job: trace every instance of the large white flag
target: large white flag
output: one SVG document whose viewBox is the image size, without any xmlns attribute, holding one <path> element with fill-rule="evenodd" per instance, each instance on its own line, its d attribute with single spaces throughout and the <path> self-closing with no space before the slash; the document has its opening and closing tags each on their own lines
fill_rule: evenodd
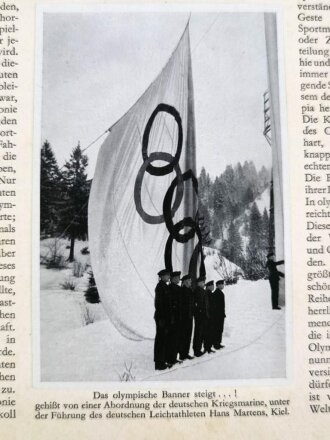
<svg viewBox="0 0 330 440">
<path fill-rule="evenodd" d="M 195 173 L 195 134 L 189 32 L 188 25 L 175 50 L 159 75 L 135 104 L 112 128 L 99 153 L 89 201 L 89 236 L 92 266 L 102 303 L 115 326 L 124 336 L 133 339 L 153 338 L 155 333 L 154 319 L 154 289 L 158 280 L 157 273 L 164 268 L 199 274 L 200 254 L 201 250 L 200 233 L 196 219 L 197 209 L 197 191 Z"/>
</svg>

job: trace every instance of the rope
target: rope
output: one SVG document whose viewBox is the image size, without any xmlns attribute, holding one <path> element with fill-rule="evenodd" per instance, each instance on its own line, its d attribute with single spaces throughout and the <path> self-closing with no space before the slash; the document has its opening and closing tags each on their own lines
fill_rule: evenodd
<svg viewBox="0 0 330 440">
<path fill-rule="evenodd" d="M 82 153 L 84 152 L 94 144 L 103 136 L 107 133 L 110 132 L 110 128 L 107 129 L 107 130 L 100 135 L 94 140 L 89 144 L 88 145 L 88 146 L 83 149 L 82 148 Z M 66 163 L 62 165 L 59 169 L 60 172 L 66 165 Z"/>
<path fill-rule="evenodd" d="M 107 129 L 107 130 L 100 135 L 85 148 L 81 151 L 84 152 L 89 148 L 95 143 L 103 136 L 107 133 L 110 132 L 110 128 Z"/>
<path fill-rule="evenodd" d="M 218 19 L 220 15 L 220 13 L 218 13 L 213 21 L 207 30 L 203 35 L 194 48 L 193 48 L 192 52 L 193 54 L 198 47 L 202 41 L 210 31 Z"/>
</svg>

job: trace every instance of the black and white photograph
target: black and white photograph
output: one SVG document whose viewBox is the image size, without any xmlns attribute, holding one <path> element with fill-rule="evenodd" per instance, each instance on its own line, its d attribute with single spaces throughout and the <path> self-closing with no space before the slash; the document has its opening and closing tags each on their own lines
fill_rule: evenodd
<svg viewBox="0 0 330 440">
<path fill-rule="evenodd" d="M 140 7 L 61 10 L 46 8 L 40 13 L 39 34 L 42 40 L 39 52 L 37 89 L 41 102 L 36 114 L 40 121 L 35 149 L 40 169 L 40 237 L 38 259 L 40 266 L 40 288 L 37 297 L 38 320 L 37 369 L 40 383 L 180 381 L 272 381 L 288 378 L 288 338 L 288 275 L 285 180 L 282 91 L 279 34 L 281 30 L 277 11 L 159 7 Z"/>
</svg>

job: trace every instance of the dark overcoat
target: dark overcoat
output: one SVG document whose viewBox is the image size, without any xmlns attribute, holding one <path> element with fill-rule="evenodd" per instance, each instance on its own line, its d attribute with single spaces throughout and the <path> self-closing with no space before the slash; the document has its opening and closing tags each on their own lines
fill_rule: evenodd
<svg viewBox="0 0 330 440">
<path fill-rule="evenodd" d="M 182 285 L 181 295 L 180 316 L 180 359 L 186 359 L 189 354 L 190 347 L 192 335 L 193 324 L 194 308 L 195 304 L 194 297 L 194 293 L 192 289 Z"/>
<path fill-rule="evenodd" d="M 177 359 L 177 356 L 180 350 L 179 338 L 180 336 L 180 308 L 182 292 L 182 288 L 176 284 L 172 283 L 168 286 L 169 296 L 169 314 L 168 325 L 169 323 L 168 332 L 168 340 L 166 357 L 166 361 L 171 364 L 175 363 Z"/>
<path fill-rule="evenodd" d="M 197 286 L 195 290 L 195 302 L 194 315 L 195 327 L 194 334 L 193 347 L 195 354 L 199 354 L 201 352 L 203 343 L 205 338 L 206 325 L 210 315 L 208 296 L 205 291 L 202 287 Z"/>
<path fill-rule="evenodd" d="M 226 317 L 225 310 L 225 297 L 223 292 L 218 288 L 216 288 L 212 295 L 212 302 L 211 306 L 212 314 L 212 345 L 217 349 L 219 349 L 222 341 L 222 337 L 225 317 Z"/>
<path fill-rule="evenodd" d="M 155 312 L 154 317 L 156 325 L 156 333 L 154 347 L 154 360 L 156 368 L 164 366 L 168 350 L 168 341 L 170 301 L 169 290 L 167 285 L 164 281 L 160 280 L 157 285 L 155 289 Z"/>
</svg>

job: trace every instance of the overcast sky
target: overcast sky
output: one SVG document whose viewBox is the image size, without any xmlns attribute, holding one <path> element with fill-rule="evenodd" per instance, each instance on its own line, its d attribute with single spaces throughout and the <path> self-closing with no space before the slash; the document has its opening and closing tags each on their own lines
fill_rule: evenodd
<svg viewBox="0 0 330 440">
<path fill-rule="evenodd" d="M 68 158 L 72 149 L 79 141 L 84 148 L 123 115 L 154 79 L 167 61 L 184 29 L 189 13 L 147 12 L 124 13 L 103 11 L 102 13 L 44 13 L 42 92 L 42 114 L 41 141 L 49 139 L 60 165 Z M 271 151 L 263 135 L 263 94 L 267 87 L 266 53 L 263 18 L 263 13 L 192 13 L 190 22 L 197 143 L 197 168 L 204 166 L 213 177 L 220 174 L 227 164 L 235 164 L 239 161 L 253 160 L 258 168 L 271 165 Z M 97 153 L 102 142 L 100 141 L 87 151 L 89 158 L 89 177 L 93 176 Z"/>
</svg>

